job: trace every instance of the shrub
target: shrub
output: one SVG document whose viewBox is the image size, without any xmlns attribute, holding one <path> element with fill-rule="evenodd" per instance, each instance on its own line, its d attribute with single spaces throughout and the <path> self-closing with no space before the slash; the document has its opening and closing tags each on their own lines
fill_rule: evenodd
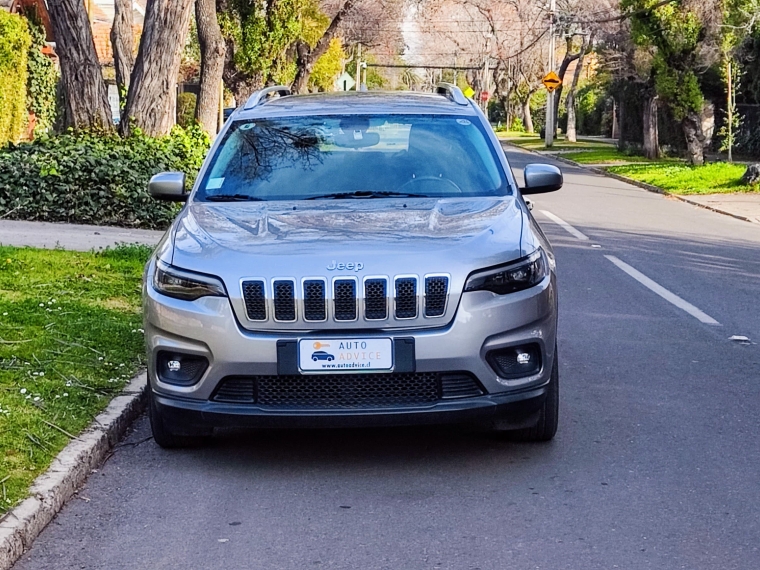
<svg viewBox="0 0 760 570">
<path fill-rule="evenodd" d="M 33 142 L 10 146 L 0 152 L 0 218 L 165 229 L 176 213 L 177 206 L 153 200 L 148 194 L 147 183 L 152 175 L 162 171 L 182 171 L 188 175 L 188 184 L 192 184 L 209 146 L 208 136 L 197 126 L 187 130 L 175 126 L 170 137 L 150 138 L 138 132 L 128 138 L 81 133 L 68 133 L 53 137 L 43 137 Z"/>
<path fill-rule="evenodd" d="M 0 147 L 9 142 L 14 142 L 20 139 L 27 121 L 26 102 L 27 62 L 28 53 L 32 40 L 26 21 L 23 17 L 16 14 L 12 14 L 0 9 Z"/>
<path fill-rule="evenodd" d="M 525 128 L 523 123 L 522 118 L 515 116 L 512 121 L 509 130 L 515 132 L 525 132 Z"/>
<path fill-rule="evenodd" d="M 197 100 L 197 96 L 191 92 L 181 92 L 177 98 L 177 124 L 184 128 L 188 128 L 195 124 L 195 113 Z"/>
<path fill-rule="evenodd" d="M 40 134 L 45 132 L 53 126 L 56 118 L 56 100 L 58 80 L 58 72 L 52 59 L 42 53 L 42 49 L 45 45 L 45 30 L 40 24 L 30 20 L 30 34 L 32 41 L 28 54 L 27 101 L 28 110 L 36 116 L 35 134 Z"/>
</svg>

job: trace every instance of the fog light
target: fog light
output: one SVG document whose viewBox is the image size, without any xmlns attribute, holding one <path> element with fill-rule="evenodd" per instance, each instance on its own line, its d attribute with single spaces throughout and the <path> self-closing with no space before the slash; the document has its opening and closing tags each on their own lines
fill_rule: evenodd
<svg viewBox="0 0 760 570">
<path fill-rule="evenodd" d="M 159 380 L 166 383 L 183 386 L 190 386 L 197 383 L 201 378 L 205 372 L 208 366 L 208 360 L 202 356 L 161 351 L 157 354 L 156 369 Z"/>
<path fill-rule="evenodd" d="M 541 350 L 538 344 L 533 343 L 528 345 L 504 348 L 491 351 L 487 354 L 487 361 L 499 376 L 506 379 L 513 379 L 531 376 L 539 373 L 541 369 Z"/>
</svg>

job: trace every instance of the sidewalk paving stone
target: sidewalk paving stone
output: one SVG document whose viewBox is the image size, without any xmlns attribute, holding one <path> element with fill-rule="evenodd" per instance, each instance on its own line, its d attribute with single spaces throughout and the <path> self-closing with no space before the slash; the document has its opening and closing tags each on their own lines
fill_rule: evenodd
<svg viewBox="0 0 760 570">
<path fill-rule="evenodd" d="M 157 244 L 164 232 L 159 231 L 100 226 L 82 225 L 58 223 L 0 220 L 0 245 L 23 246 L 51 249 L 58 247 L 70 250 L 88 251 L 113 246 L 119 243 L 139 243 L 153 246 Z"/>
</svg>

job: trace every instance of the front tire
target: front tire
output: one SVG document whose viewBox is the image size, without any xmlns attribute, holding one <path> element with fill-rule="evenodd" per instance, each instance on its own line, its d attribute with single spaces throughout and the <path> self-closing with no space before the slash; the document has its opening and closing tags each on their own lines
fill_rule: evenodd
<svg viewBox="0 0 760 570">
<path fill-rule="evenodd" d="M 161 447 L 165 449 L 170 449 L 190 447 L 195 447 L 207 442 L 211 438 L 212 430 L 204 430 L 191 434 L 181 433 L 177 426 L 173 426 L 171 422 L 162 413 L 156 401 L 152 390 L 149 385 L 149 416 L 153 437 L 156 443 Z"/>
</svg>

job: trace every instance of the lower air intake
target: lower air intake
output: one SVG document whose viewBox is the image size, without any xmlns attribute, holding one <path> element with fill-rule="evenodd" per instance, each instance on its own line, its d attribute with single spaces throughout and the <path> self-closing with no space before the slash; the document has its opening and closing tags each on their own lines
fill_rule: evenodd
<svg viewBox="0 0 760 570">
<path fill-rule="evenodd" d="M 231 377 L 224 378 L 211 400 L 220 402 L 257 404 L 261 408 L 282 410 L 303 409 L 366 409 L 429 405 L 441 400 L 477 396 L 484 393 L 476 379 L 467 373 L 391 373 L 387 374 L 303 375 Z"/>
</svg>

